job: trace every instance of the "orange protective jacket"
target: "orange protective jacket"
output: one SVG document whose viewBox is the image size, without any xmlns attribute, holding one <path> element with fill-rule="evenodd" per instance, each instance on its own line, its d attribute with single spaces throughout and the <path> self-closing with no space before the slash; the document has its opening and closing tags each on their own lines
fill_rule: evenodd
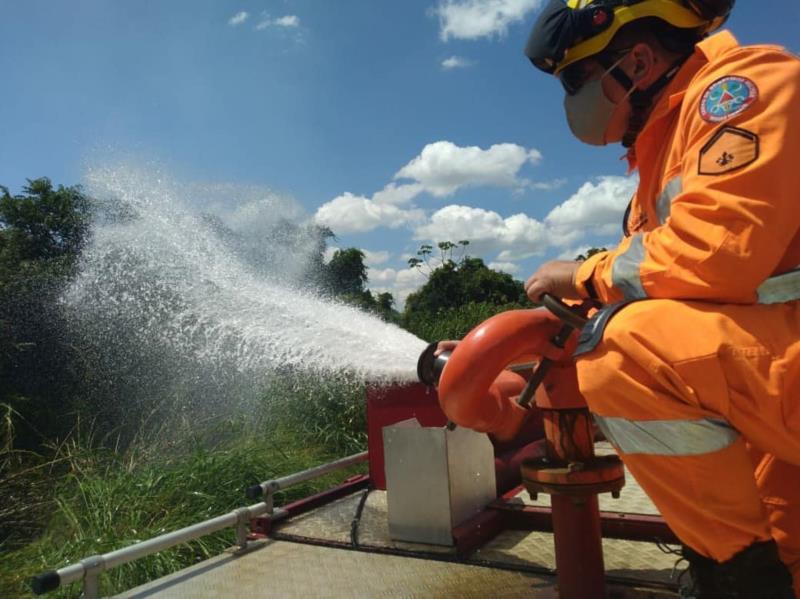
<svg viewBox="0 0 800 599">
<path fill-rule="evenodd" d="M 629 157 L 631 168 L 640 167 L 640 183 L 626 216 L 626 236 L 616 249 L 593 256 L 580 266 L 575 277 L 576 288 L 586 297 L 593 296 L 605 303 L 638 298 L 697 299 L 733 303 L 751 303 L 758 300 L 757 287 L 770 277 L 797 268 L 800 260 L 800 59 L 777 46 L 740 46 L 729 31 L 723 31 L 699 43 L 694 54 L 683 65 L 654 108 Z"/>
</svg>

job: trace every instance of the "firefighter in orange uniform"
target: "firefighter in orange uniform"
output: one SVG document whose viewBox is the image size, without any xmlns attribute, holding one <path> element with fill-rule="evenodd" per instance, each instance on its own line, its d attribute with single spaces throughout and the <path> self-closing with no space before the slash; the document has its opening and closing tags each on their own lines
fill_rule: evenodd
<svg viewBox="0 0 800 599">
<path fill-rule="evenodd" d="M 729 31 L 716 32 L 733 8 L 733 0 L 551 0 L 535 25 L 525 52 L 537 68 L 557 76 L 564 87 L 567 118 L 575 137 L 594 145 L 623 142 L 632 169 L 639 169 L 639 186 L 625 215 L 624 237 L 618 247 L 581 262 L 555 261 L 544 264 L 526 283 L 527 295 L 537 301 L 545 292 L 566 298 L 594 298 L 604 305 L 582 332 L 576 359 L 580 388 L 599 426 L 685 546 L 695 597 L 800 598 L 800 300 L 800 59 L 776 46 L 740 46 Z"/>
</svg>

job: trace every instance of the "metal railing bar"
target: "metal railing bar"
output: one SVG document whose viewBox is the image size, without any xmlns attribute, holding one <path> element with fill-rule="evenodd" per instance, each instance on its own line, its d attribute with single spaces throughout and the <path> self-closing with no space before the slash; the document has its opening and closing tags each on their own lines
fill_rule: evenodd
<svg viewBox="0 0 800 599">
<path fill-rule="evenodd" d="M 179 544 L 197 539 L 227 528 L 237 527 L 237 541 L 242 548 L 246 547 L 246 535 L 242 534 L 243 527 L 252 519 L 268 513 L 272 519 L 281 519 L 287 516 L 288 512 L 280 508 L 272 510 L 271 493 L 321 476 L 367 460 L 368 452 L 364 451 L 329 463 L 253 486 L 259 494 L 269 495 L 270 500 L 239 508 L 226 514 L 173 531 L 105 554 L 90 556 L 75 564 L 42 573 L 35 577 L 32 582 L 33 594 L 40 595 L 56 589 L 62 586 L 82 579 L 84 583 L 84 598 L 91 599 L 98 596 L 98 574 L 116 567 L 159 552 Z"/>
<path fill-rule="evenodd" d="M 87 573 L 92 579 L 99 573 L 164 550 L 185 542 L 191 541 L 224 529 L 233 527 L 240 523 L 262 515 L 268 511 L 265 503 L 261 502 L 244 508 L 240 508 L 224 515 L 149 539 L 105 554 L 88 557 L 75 564 L 54 571 L 58 577 L 58 583 L 56 587 L 39 590 L 34 584 L 34 593 L 40 594 L 72 582 L 87 578 Z"/>
<path fill-rule="evenodd" d="M 367 461 L 369 452 L 365 451 L 332 462 L 290 475 L 266 481 L 248 488 L 246 494 L 248 498 L 254 499 L 300 483 L 308 481 L 328 473 L 362 462 Z"/>
</svg>

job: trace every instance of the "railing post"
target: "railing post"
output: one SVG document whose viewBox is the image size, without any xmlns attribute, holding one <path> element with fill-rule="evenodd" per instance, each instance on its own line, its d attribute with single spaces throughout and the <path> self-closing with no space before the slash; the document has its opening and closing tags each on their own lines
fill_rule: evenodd
<svg viewBox="0 0 800 599">
<path fill-rule="evenodd" d="M 99 555 L 95 555 L 85 559 L 80 563 L 84 566 L 83 589 L 83 595 L 84 599 L 99 599 L 100 595 L 99 588 L 99 575 L 104 569 L 104 561 L 103 557 Z"/>
<path fill-rule="evenodd" d="M 274 495 L 276 491 L 280 490 L 280 485 L 275 481 L 269 481 L 264 487 L 263 500 L 267 507 L 267 513 L 270 517 L 274 511 Z"/>
<path fill-rule="evenodd" d="M 245 550 L 247 547 L 250 516 L 250 509 L 245 507 L 246 508 L 240 508 L 236 510 L 237 517 L 236 530 L 236 540 L 241 550 Z"/>
</svg>

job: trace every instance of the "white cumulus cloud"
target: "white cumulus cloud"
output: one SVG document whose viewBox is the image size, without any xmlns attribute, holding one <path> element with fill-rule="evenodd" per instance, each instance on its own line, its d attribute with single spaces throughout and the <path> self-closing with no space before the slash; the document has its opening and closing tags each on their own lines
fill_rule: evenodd
<svg viewBox="0 0 800 599">
<path fill-rule="evenodd" d="M 413 292 L 419 289 L 427 280 L 426 275 L 417 269 L 413 269 L 407 268 L 398 270 L 393 268 L 379 269 L 372 267 L 368 269 L 368 285 L 370 290 L 375 293 L 387 292 L 391 293 L 395 299 L 398 310 L 402 308 L 407 297 Z"/>
<path fill-rule="evenodd" d="M 245 11 L 240 11 L 231 17 L 228 21 L 228 25 L 234 27 L 238 26 L 244 23 L 249 17 L 249 13 Z"/>
<path fill-rule="evenodd" d="M 256 25 L 255 29 L 260 31 L 272 27 L 295 28 L 300 27 L 300 20 L 298 16 L 294 15 L 287 15 L 280 17 L 274 19 L 265 14 L 261 21 Z"/>
<path fill-rule="evenodd" d="M 275 26 L 292 28 L 295 27 L 299 27 L 300 23 L 299 17 L 295 15 L 285 15 L 274 20 L 273 23 Z"/>
<path fill-rule="evenodd" d="M 409 202 L 422 192 L 424 189 L 422 185 L 417 183 L 398 185 L 395 183 L 389 183 L 380 191 L 373 194 L 372 199 L 375 203 L 386 204 L 401 205 Z"/>
<path fill-rule="evenodd" d="M 463 57 L 457 56 L 455 55 L 445 59 L 441 62 L 442 69 L 446 70 L 450 70 L 460 68 L 466 68 L 474 65 L 474 62 Z"/>
<path fill-rule="evenodd" d="M 396 228 L 405 225 L 416 225 L 425 220 L 425 212 L 410 203 L 421 193 L 426 192 L 436 197 L 449 196 L 464 187 L 477 186 L 489 186 L 510 187 L 520 190 L 530 185 L 529 181 L 518 177 L 520 169 L 526 164 L 538 164 L 542 157 L 540 151 L 509 143 L 496 144 L 485 150 L 476 146 L 462 147 L 448 141 L 439 141 L 425 146 L 420 154 L 399 170 L 394 176 L 395 180 L 409 179 L 413 182 L 392 181 L 369 197 L 354 194 L 347 192 L 322 205 L 316 212 L 315 221 L 329 227 L 337 234 L 369 231 L 382 226 Z"/>
<path fill-rule="evenodd" d="M 424 213 L 417 209 L 403 209 L 391 204 L 378 203 L 362 196 L 357 196 L 349 192 L 345 193 L 319 207 L 314 216 L 314 221 L 318 224 L 328 226 L 337 234 L 343 234 L 370 231 L 380 226 L 394 228 L 421 221 L 424 217 Z"/>
<path fill-rule="evenodd" d="M 508 274 L 515 274 L 520 271 L 520 266 L 511 262 L 489 262 L 488 267 L 494 270 L 507 273 Z"/>
<path fill-rule="evenodd" d="M 505 218 L 493 211 L 459 205 L 449 205 L 435 212 L 428 222 L 416 228 L 414 238 L 420 240 L 470 240 L 470 249 L 479 254 L 500 251 L 499 261 L 508 262 L 542 254 L 548 246 L 548 231 L 543 223 L 524 214 L 517 214 Z"/>
<path fill-rule="evenodd" d="M 577 247 L 573 247 L 570 249 L 565 250 L 558 255 L 556 259 L 563 260 L 573 260 L 579 255 L 585 255 L 591 246 L 585 244 Z"/>
<path fill-rule="evenodd" d="M 480 38 L 505 35 L 510 25 L 523 20 L 529 12 L 540 7 L 544 0 L 440 0 L 432 12 L 439 19 L 440 27 L 440 37 L 444 42 L 451 38 L 460 39 L 476 39 Z"/>
<path fill-rule="evenodd" d="M 384 291 L 391 290 L 395 283 L 398 271 L 396 269 L 392 268 L 379 269 L 374 267 L 368 267 L 368 282 L 369 288 L 373 291 L 379 290 Z"/>
<path fill-rule="evenodd" d="M 548 181 L 543 181 L 531 182 L 528 186 L 532 189 L 543 191 L 551 191 L 559 189 L 568 183 L 566 178 L 558 178 Z"/>
<path fill-rule="evenodd" d="M 397 177 L 414 179 L 413 183 L 390 183 L 370 197 L 345 193 L 320 207 L 313 219 L 340 234 L 369 231 L 379 227 L 412 227 L 412 238 L 420 243 L 469 240 L 470 255 L 493 257 L 487 261 L 490 268 L 518 276 L 521 269 L 519 261 L 545 254 L 555 249 L 562 259 L 572 259 L 589 248 L 589 238 L 599 236 L 618 236 L 621 219 L 628 201 L 638 184 L 636 177 L 603 176 L 586 182 L 561 204 L 552 209 L 542 221 L 521 213 L 505 216 L 491 210 L 455 204 L 444 206 L 429 216 L 410 202 L 423 191 L 436 195 L 446 195 L 466 185 L 509 185 L 518 180 L 520 164 L 539 161 L 540 153 L 510 144 L 501 144 L 485 150 L 478 148 L 460 148 L 448 141 L 427 145 L 422 153 L 399 171 Z M 370 289 L 377 293 L 385 291 L 391 292 L 401 308 L 407 296 L 425 282 L 425 274 L 415 269 L 381 267 L 392 257 L 388 251 L 363 250 L 368 271 Z M 559 188 L 564 182 L 556 180 L 551 185 Z M 400 261 L 406 261 L 412 255 L 400 255 Z"/>
<path fill-rule="evenodd" d="M 638 179 L 634 177 L 605 176 L 585 183 L 567 200 L 552 210 L 545 219 L 545 223 L 551 228 L 554 242 L 560 245 L 571 244 L 576 239 L 590 233 L 601 235 L 612 235 L 620 231 L 622 218 L 627 205 L 638 184 Z"/>
<path fill-rule="evenodd" d="M 370 267 L 375 266 L 386 263 L 389 259 L 391 255 L 388 251 L 371 251 L 363 248 L 360 250 L 364 253 L 365 259 L 365 264 Z"/>
<path fill-rule="evenodd" d="M 516 144 L 508 143 L 496 144 L 485 150 L 475 146 L 461 147 L 449 141 L 439 141 L 426 145 L 421 153 L 396 173 L 395 179 L 411 179 L 421 184 L 426 191 L 437 197 L 450 196 L 462 187 L 484 185 L 506 187 L 518 187 L 525 184 L 517 176 L 519 171 L 526 163 L 537 164 L 543 156 L 536 148 L 529 150 Z"/>
</svg>

